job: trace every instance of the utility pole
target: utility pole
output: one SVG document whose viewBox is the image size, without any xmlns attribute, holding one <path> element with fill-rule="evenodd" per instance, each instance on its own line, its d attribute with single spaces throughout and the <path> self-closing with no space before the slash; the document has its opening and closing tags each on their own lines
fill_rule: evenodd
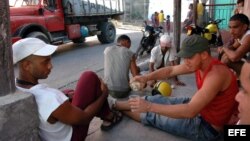
<svg viewBox="0 0 250 141">
<path fill-rule="evenodd" d="M 3 96 L 15 92 L 14 73 L 13 65 L 12 52 L 11 40 L 10 38 L 11 36 L 10 31 L 10 27 L 9 8 L 9 1 L 7 0 L 1 0 L 0 3 L 0 47 L 0 96 Z"/>
<path fill-rule="evenodd" d="M 173 0 L 174 9 L 174 13 L 173 28 L 174 44 L 176 47 L 178 53 L 180 49 L 180 45 L 181 31 L 181 0 Z M 178 63 L 180 63 L 180 57 L 178 60 Z"/>
</svg>

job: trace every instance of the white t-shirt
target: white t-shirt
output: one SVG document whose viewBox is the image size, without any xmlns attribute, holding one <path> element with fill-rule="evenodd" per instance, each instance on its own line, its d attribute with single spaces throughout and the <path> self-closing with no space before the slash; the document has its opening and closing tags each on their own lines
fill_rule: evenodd
<svg viewBox="0 0 250 141">
<path fill-rule="evenodd" d="M 45 141 L 70 141 L 71 139 L 73 130 L 71 126 L 58 121 L 57 123 L 51 124 L 47 121 L 52 112 L 68 99 L 62 92 L 57 89 L 54 89 L 47 86 L 49 85 L 43 84 L 38 84 L 28 89 L 22 88 L 17 86 L 18 89 L 25 92 L 28 92 L 34 95 L 35 97 L 36 102 L 38 106 L 39 117 L 40 121 L 39 130 L 40 128 L 39 134 L 42 140 Z"/>
<path fill-rule="evenodd" d="M 156 46 L 151 50 L 151 52 L 150 63 L 154 63 L 154 69 L 156 69 L 161 66 L 162 60 L 163 54 L 162 54 L 160 45 Z M 174 46 L 172 44 L 172 46 L 166 53 L 164 59 L 164 66 L 166 66 L 168 62 L 176 60 L 176 51 Z"/>
</svg>

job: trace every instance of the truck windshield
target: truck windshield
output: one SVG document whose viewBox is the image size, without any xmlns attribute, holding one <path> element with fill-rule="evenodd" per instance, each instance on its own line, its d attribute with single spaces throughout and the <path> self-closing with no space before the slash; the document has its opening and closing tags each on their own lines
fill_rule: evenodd
<svg viewBox="0 0 250 141">
<path fill-rule="evenodd" d="M 40 0 L 9 0 L 9 6 L 12 7 L 21 7 L 25 6 L 38 5 L 39 1 Z"/>
</svg>

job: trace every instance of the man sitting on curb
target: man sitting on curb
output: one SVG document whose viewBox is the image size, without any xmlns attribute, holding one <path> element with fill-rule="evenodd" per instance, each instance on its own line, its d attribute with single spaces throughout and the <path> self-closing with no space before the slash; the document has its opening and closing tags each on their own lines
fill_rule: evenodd
<svg viewBox="0 0 250 141">
<path fill-rule="evenodd" d="M 13 44 L 13 58 L 14 64 L 18 64 L 19 74 L 16 80 L 17 88 L 22 91 L 31 93 L 34 95 L 38 108 L 40 123 L 39 127 L 40 131 L 39 133 L 42 140 L 51 141 L 83 141 L 87 135 L 89 125 L 94 116 L 98 116 L 104 120 L 101 127 L 104 131 L 110 129 L 122 119 L 121 113 L 110 111 L 108 103 L 106 99 L 108 95 L 108 89 L 101 79 L 93 72 L 87 71 L 82 74 L 78 82 L 71 103 L 69 100 L 62 92 L 57 89 L 51 88 L 45 84 L 39 84 L 39 79 L 46 79 L 51 71 L 52 67 L 51 60 L 51 56 L 58 47 L 44 43 L 42 40 L 35 38 L 26 38 L 18 41 Z"/>
<path fill-rule="evenodd" d="M 143 98 L 135 98 L 128 101 L 118 101 L 110 99 L 110 103 L 113 103 L 113 108 L 123 111 L 126 114 L 133 119 L 144 124 L 158 128 L 172 134 L 182 136 L 189 139 L 198 141 L 213 140 L 217 140 L 222 134 L 223 126 L 228 123 L 231 117 L 237 110 L 237 102 L 235 101 L 235 97 L 238 91 L 238 87 L 235 75 L 228 67 L 212 57 L 210 54 L 210 50 L 206 39 L 198 35 L 191 35 L 183 40 L 182 47 L 177 56 L 184 58 L 184 63 L 179 65 L 166 67 L 145 75 L 134 77 L 131 82 L 139 82 L 144 86 L 148 80 L 162 79 L 182 74 L 195 73 L 196 75 L 196 82 L 198 90 L 195 93 L 192 98 L 186 97 L 165 97 L 160 95 L 152 96 L 146 96 Z"/>
<path fill-rule="evenodd" d="M 133 77 L 139 74 L 138 68 L 137 68 L 135 56 L 133 52 L 129 49 L 131 46 L 131 42 L 130 38 L 126 35 L 120 35 L 117 40 L 117 44 L 113 46 L 109 47 L 107 47 L 104 51 L 104 80 L 107 85 L 109 90 L 109 94 L 113 97 L 118 98 L 124 98 L 128 96 L 130 91 L 131 91 L 129 84 L 129 73 L 130 71 Z"/>
<path fill-rule="evenodd" d="M 235 71 L 238 76 L 240 75 L 241 69 L 244 62 L 242 59 L 245 59 L 250 56 L 248 53 L 250 52 L 250 35 L 249 24 L 249 20 L 247 16 L 243 14 L 236 14 L 231 17 L 229 23 L 230 34 L 233 36 L 234 40 L 232 45 L 228 47 L 223 47 L 219 49 L 219 52 L 224 55 L 222 55 L 221 61 L 226 64 Z"/>
<path fill-rule="evenodd" d="M 160 44 L 152 49 L 150 58 L 149 63 L 149 72 L 152 72 L 156 70 L 164 67 L 169 65 L 172 66 L 176 65 L 175 61 L 177 60 L 176 54 L 176 50 L 174 46 L 172 44 L 172 38 L 168 35 L 162 35 L 160 38 Z M 174 80 L 176 85 L 186 86 L 184 85 L 186 84 L 180 81 L 179 81 L 177 76 L 174 76 Z M 156 80 L 153 80 L 149 82 L 149 84 L 151 87 L 155 85 Z"/>
</svg>

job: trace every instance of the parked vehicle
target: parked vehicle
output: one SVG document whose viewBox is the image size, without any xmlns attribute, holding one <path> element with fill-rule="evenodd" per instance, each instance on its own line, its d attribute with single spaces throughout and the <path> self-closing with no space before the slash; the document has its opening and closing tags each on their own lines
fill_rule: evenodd
<svg viewBox="0 0 250 141">
<path fill-rule="evenodd" d="M 187 34 L 188 35 L 197 34 L 202 36 L 206 38 L 211 46 L 212 45 L 213 45 L 217 47 L 217 46 L 221 46 L 223 45 L 222 38 L 220 33 L 218 24 L 224 20 L 225 19 L 218 19 L 214 21 L 211 21 L 203 28 L 193 24 L 186 26 Z"/>
<path fill-rule="evenodd" d="M 136 51 L 136 57 L 141 57 L 144 53 L 145 51 L 148 55 L 150 53 L 152 49 L 155 45 L 157 41 L 161 35 L 162 33 L 163 35 L 163 27 L 160 26 L 155 28 L 152 26 L 147 24 L 146 23 L 144 31 L 143 29 L 142 31 L 143 35 L 141 40 L 140 43 L 140 44 Z"/>
<path fill-rule="evenodd" d="M 22 38 L 31 37 L 39 38 L 48 43 L 54 44 L 60 42 L 67 40 L 71 40 L 76 43 L 83 43 L 86 37 L 96 35 L 101 43 L 110 43 L 114 41 L 116 36 L 116 31 L 115 27 L 112 22 L 109 21 L 112 19 L 119 19 L 119 16 L 123 14 L 123 0 L 9 0 L 10 8 L 10 21 L 11 25 L 12 43 Z"/>
</svg>

